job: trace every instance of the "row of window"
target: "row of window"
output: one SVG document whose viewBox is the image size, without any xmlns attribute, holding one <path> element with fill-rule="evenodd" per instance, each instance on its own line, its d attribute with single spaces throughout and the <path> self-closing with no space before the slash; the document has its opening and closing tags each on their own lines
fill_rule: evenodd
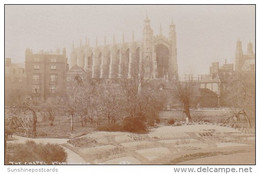
<svg viewBox="0 0 260 174">
<path fill-rule="evenodd" d="M 40 62 L 40 58 L 38 57 L 34 57 L 33 61 L 34 59 L 34 62 Z M 57 62 L 57 59 L 55 58 L 50 58 L 50 62 Z"/>
<path fill-rule="evenodd" d="M 33 65 L 34 70 L 40 70 L 40 66 L 38 65 Z M 56 70 L 57 66 L 56 68 L 56 65 L 51 65 L 50 68 L 52 70 Z"/>
<path fill-rule="evenodd" d="M 33 85 L 32 92 L 36 94 L 40 92 L 40 85 Z M 56 86 L 54 85 L 50 85 L 49 88 L 49 92 L 51 93 L 55 93 L 56 91 Z"/>
<path fill-rule="evenodd" d="M 14 69 L 9 68 L 5 70 L 6 72 L 6 74 L 24 74 L 24 69 L 22 68 L 18 68 L 20 69 L 16 68 L 12 68 Z"/>
<path fill-rule="evenodd" d="M 40 75 L 38 74 L 34 74 L 32 78 L 32 79 L 34 83 L 39 83 L 40 81 Z M 50 81 L 53 82 L 57 82 L 57 75 L 53 74 L 51 74 L 50 77 Z"/>
</svg>

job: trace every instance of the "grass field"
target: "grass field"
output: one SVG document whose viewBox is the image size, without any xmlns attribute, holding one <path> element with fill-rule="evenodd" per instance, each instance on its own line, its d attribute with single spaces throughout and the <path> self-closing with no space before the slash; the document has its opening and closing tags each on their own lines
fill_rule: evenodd
<svg viewBox="0 0 260 174">
<path fill-rule="evenodd" d="M 73 123 L 73 131 L 71 131 L 71 123 L 70 118 L 69 120 L 67 116 L 56 116 L 52 127 L 49 123 L 48 121 L 38 121 L 37 126 L 37 136 L 40 137 L 57 137 L 68 138 L 78 136 L 89 133 L 95 129 L 95 125 L 88 123 L 86 125 L 82 126 L 79 117 L 75 117 Z"/>
<path fill-rule="evenodd" d="M 38 119 L 37 126 L 37 137 L 43 137 L 70 138 L 75 137 L 86 134 L 95 130 L 96 130 L 97 126 L 95 122 L 93 123 L 87 122 L 87 124 L 83 126 L 81 124 L 80 118 L 79 116 L 75 116 L 73 120 L 73 131 L 71 131 L 71 121 L 69 117 L 65 116 L 55 116 L 55 118 L 52 126 L 51 126 L 49 121 L 38 113 L 37 114 Z M 192 120 L 196 122 L 202 121 L 207 122 L 214 123 L 218 123 L 232 116 L 232 114 L 231 110 L 223 109 L 208 109 L 206 110 L 191 110 L 191 112 Z M 181 121 L 185 121 L 185 116 L 182 110 L 172 110 L 170 111 L 164 111 L 160 113 L 160 116 L 161 124 L 167 124 L 169 120 L 174 119 L 175 122 Z M 106 119 L 105 118 L 100 120 L 101 121 L 101 125 L 106 123 Z"/>
</svg>

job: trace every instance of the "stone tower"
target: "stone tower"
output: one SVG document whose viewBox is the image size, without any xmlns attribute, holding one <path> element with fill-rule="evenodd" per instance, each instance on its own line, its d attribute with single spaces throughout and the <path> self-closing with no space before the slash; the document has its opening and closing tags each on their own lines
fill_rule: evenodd
<svg viewBox="0 0 260 174">
<path fill-rule="evenodd" d="M 170 55 L 169 64 L 169 68 L 168 72 L 169 72 L 168 76 L 170 76 L 167 78 L 172 79 L 177 79 L 178 77 L 178 71 L 177 58 L 177 54 L 176 39 L 176 35 L 175 26 L 172 21 L 171 24 L 169 27 L 169 34 L 170 50 Z"/>
<path fill-rule="evenodd" d="M 235 61 L 235 69 L 236 71 L 240 71 L 241 69 L 241 64 L 243 57 L 242 44 L 240 40 L 238 40 L 236 44 L 236 48 Z"/>
<path fill-rule="evenodd" d="M 72 66 L 77 65 L 77 53 L 75 49 L 74 43 L 73 41 L 72 47 L 72 51 L 70 55 L 70 59 L 71 63 L 70 61 L 70 67 L 74 67 Z"/>
<path fill-rule="evenodd" d="M 153 31 L 150 25 L 150 21 L 147 15 L 146 18 L 144 21 L 143 38 L 143 52 L 142 69 L 142 73 L 144 77 L 144 78 L 148 79 L 153 78 L 153 43 Z"/>
<path fill-rule="evenodd" d="M 82 43 L 81 39 L 80 42 L 79 53 L 77 61 L 77 65 L 83 68 L 84 68 L 85 60 L 84 48 L 82 44 Z"/>
</svg>

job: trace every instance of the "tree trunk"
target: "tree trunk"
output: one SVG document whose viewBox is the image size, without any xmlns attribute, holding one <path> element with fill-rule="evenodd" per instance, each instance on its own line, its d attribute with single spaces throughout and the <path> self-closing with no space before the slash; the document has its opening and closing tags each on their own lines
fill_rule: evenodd
<svg viewBox="0 0 260 174">
<path fill-rule="evenodd" d="M 186 111 L 186 116 L 190 121 L 191 119 L 190 110 L 188 108 Z"/>
<path fill-rule="evenodd" d="M 32 111 L 33 115 L 33 137 L 36 137 L 37 135 L 36 131 L 38 130 L 36 130 L 37 126 L 37 116 L 35 111 Z"/>
<path fill-rule="evenodd" d="M 189 104 L 188 103 L 184 103 L 184 112 L 186 116 L 186 119 L 187 117 L 189 122 L 191 119 L 190 111 Z"/>
<path fill-rule="evenodd" d="M 251 124 L 250 120 L 247 115 L 245 111 L 243 109 L 243 114 L 247 121 L 249 129 L 250 127 L 251 129 Z"/>
<path fill-rule="evenodd" d="M 73 113 L 71 116 L 71 130 L 72 132 L 74 128 L 73 127 Z"/>
<path fill-rule="evenodd" d="M 81 118 L 81 126 L 84 127 L 84 119 L 82 115 Z"/>
<path fill-rule="evenodd" d="M 111 124 L 111 119 L 109 114 L 107 115 L 108 123 L 109 124 Z"/>
<path fill-rule="evenodd" d="M 49 122 L 50 126 L 53 126 L 54 124 L 54 115 L 51 111 L 47 112 L 49 113 Z"/>
</svg>

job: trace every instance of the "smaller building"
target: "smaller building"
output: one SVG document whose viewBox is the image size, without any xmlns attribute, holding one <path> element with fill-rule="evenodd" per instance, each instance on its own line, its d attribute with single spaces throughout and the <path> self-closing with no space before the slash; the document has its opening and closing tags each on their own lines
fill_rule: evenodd
<svg viewBox="0 0 260 174">
<path fill-rule="evenodd" d="M 200 75 L 198 78 L 200 84 L 201 94 L 203 93 L 202 97 L 203 96 L 205 96 L 205 101 L 208 100 L 211 104 L 204 102 L 204 105 L 211 106 L 220 106 L 224 105 L 222 98 L 222 97 L 225 92 L 228 82 L 232 77 L 235 73 L 233 64 L 227 63 L 227 61 L 225 61 L 225 63 L 221 66 L 220 67 L 219 62 L 213 62 L 211 66 L 210 67 L 210 74 Z"/>
<path fill-rule="evenodd" d="M 50 97 L 55 97 L 64 94 L 66 89 L 66 73 L 68 68 L 67 61 L 66 53 L 66 49 L 64 48 L 61 54 L 59 50 L 55 52 L 46 52 L 42 51 L 38 53 L 33 53 L 31 49 L 26 49 L 25 56 L 25 70 L 27 78 L 27 93 L 32 96 L 45 101 Z"/>
<path fill-rule="evenodd" d="M 6 58 L 5 61 L 5 104 L 7 105 L 12 104 L 13 100 L 16 99 L 17 99 L 25 93 L 26 87 L 26 76 L 25 72 L 24 63 L 12 63 L 12 59 L 10 58 Z"/>
<path fill-rule="evenodd" d="M 75 83 L 82 83 L 86 80 L 87 74 L 83 68 L 77 65 L 74 65 L 67 71 L 66 76 L 66 89 L 67 91 L 72 90 L 72 88 Z"/>
<path fill-rule="evenodd" d="M 215 75 L 209 74 L 205 75 L 200 75 L 199 79 L 200 84 L 200 88 L 208 89 L 214 92 L 218 95 L 220 94 L 220 79 L 218 74 Z"/>
</svg>

